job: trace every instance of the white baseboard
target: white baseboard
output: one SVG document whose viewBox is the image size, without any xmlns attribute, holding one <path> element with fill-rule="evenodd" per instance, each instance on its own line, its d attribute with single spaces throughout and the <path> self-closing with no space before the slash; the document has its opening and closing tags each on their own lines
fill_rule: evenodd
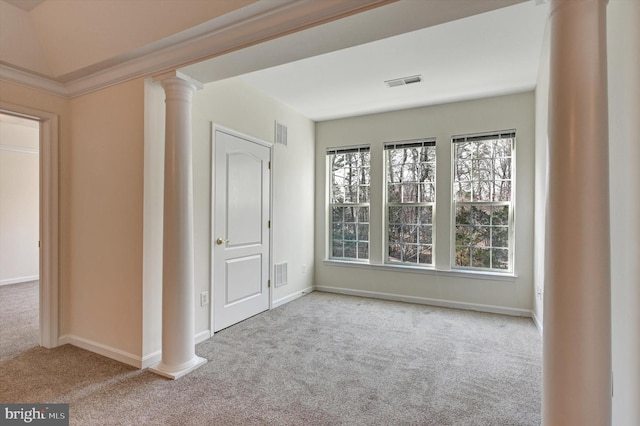
<svg viewBox="0 0 640 426">
<path fill-rule="evenodd" d="M 160 362 L 162 357 L 162 352 L 159 350 L 143 357 L 142 359 L 141 366 L 140 368 L 143 369 L 147 368 Z"/>
<path fill-rule="evenodd" d="M 35 275 L 31 276 L 19 277 L 16 278 L 0 280 L 0 286 L 14 284 L 39 280 L 39 275 Z"/>
<path fill-rule="evenodd" d="M 129 365 L 139 369 L 147 368 L 160 362 L 162 353 L 160 350 L 152 353 L 143 357 L 136 355 L 87 339 L 72 335 L 66 335 L 59 337 L 58 345 L 69 344 L 84 349 Z M 195 342 L 196 344 L 206 340 L 211 337 L 210 331 L 206 330 L 195 335 Z"/>
<path fill-rule="evenodd" d="M 528 310 L 496 306 L 453 301 L 427 298 L 412 296 L 407 296 L 378 292 L 342 288 L 326 286 L 315 286 L 314 289 L 318 291 L 356 296 L 373 298 L 434 306 L 484 312 L 509 315 L 513 316 L 532 317 L 532 312 Z"/>
<path fill-rule="evenodd" d="M 303 296 L 310 293 L 314 291 L 314 287 L 308 287 L 304 289 L 279 299 L 273 301 L 272 305 L 272 309 L 283 305 Z"/>
<path fill-rule="evenodd" d="M 136 368 L 142 368 L 142 358 L 139 356 L 87 339 L 72 335 L 64 335 L 59 338 L 59 345 L 68 344 L 81 348 L 118 361 L 132 366 Z"/>
<path fill-rule="evenodd" d="M 207 340 L 212 336 L 210 330 L 207 330 L 200 332 L 195 335 L 195 343 L 197 344 Z"/>
</svg>

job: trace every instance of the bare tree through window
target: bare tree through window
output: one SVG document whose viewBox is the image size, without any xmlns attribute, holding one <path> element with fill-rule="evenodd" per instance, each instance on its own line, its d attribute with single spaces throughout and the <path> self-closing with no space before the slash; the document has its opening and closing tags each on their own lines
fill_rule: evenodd
<svg viewBox="0 0 640 426">
<path fill-rule="evenodd" d="M 453 199 L 455 219 L 455 267 L 505 271 L 512 270 L 512 252 L 511 241 L 513 214 L 513 186 L 512 167 L 514 159 L 514 150 L 515 132 L 509 131 L 494 134 L 462 136 L 453 138 L 454 153 L 453 157 L 454 165 Z"/>
<path fill-rule="evenodd" d="M 426 266 L 433 266 L 433 210 L 435 202 L 435 184 L 436 156 L 435 139 L 385 143 L 387 174 L 387 261 L 391 263 L 399 263 Z"/>
<path fill-rule="evenodd" d="M 330 202 L 331 236 L 330 257 L 334 259 L 365 260 L 369 259 L 369 208 L 370 186 L 370 156 L 369 147 L 355 147 L 353 148 L 341 148 L 331 149 L 327 151 L 330 167 Z"/>
</svg>

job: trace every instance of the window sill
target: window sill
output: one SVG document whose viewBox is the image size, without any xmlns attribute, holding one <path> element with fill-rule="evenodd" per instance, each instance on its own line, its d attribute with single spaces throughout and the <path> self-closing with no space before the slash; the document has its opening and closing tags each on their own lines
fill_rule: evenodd
<svg viewBox="0 0 640 426">
<path fill-rule="evenodd" d="M 322 262 L 328 266 L 355 268 L 384 271 L 410 273 L 439 276 L 448 277 L 456 277 L 468 279 L 489 280 L 494 281 L 515 282 L 518 277 L 515 273 L 502 273 L 482 271 L 466 270 L 444 270 L 431 267 L 416 267 L 405 265 L 383 264 L 373 264 L 361 262 L 355 262 L 327 259 Z"/>
</svg>

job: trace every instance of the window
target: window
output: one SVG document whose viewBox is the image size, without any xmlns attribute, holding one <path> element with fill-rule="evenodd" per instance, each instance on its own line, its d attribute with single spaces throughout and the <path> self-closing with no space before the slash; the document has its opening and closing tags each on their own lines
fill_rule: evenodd
<svg viewBox="0 0 640 426">
<path fill-rule="evenodd" d="M 453 262 L 455 268 L 466 268 L 507 272 L 512 270 L 513 248 L 513 167 L 515 131 L 508 131 L 493 134 L 471 135 L 453 138 L 453 209 L 455 216 L 455 254 Z"/>
<path fill-rule="evenodd" d="M 433 265 L 433 212 L 435 201 L 435 182 L 436 158 L 435 139 L 426 140 L 386 143 L 384 147 L 386 155 L 387 177 L 386 205 L 387 209 L 387 262 L 429 266 Z"/>
<path fill-rule="evenodd" d="M 370 191 L 370 148 L 366 147 L 354 147 L 331 149 L 327 149 L 330 171 L 330 192 L 329 207 L 331 236 L 330 249 L 330 258 L 334 259 L 355 260 L 369 260 L 369 213 Z"/>
</svg>

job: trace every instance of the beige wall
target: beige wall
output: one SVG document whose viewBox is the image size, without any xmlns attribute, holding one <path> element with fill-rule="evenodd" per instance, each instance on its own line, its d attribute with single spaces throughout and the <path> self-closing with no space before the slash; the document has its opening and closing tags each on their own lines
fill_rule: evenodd
<svg viewBox="0 0 640 426">
<path fill-rule="evenodd" d="M 520 94 L 337 120 L 318 123 L 316 129 L 316 223 L 315 246 L 316 268 L 315 282 L 317 286 L 333 287 L 334 290 L 373 295 L 381 294 L 403 300 L 434 302 L 474 308 L 481 307 L 496 311 L 527 315 L 532 308 L 533 282 L 532 260 L 533 256 L 533 201 L 534 93 L 529 92 Z M 397 268 L 361 266 L 345 266 L 325 261 L 327 241 L 325 200 L 326 194 L 326 147 L 372 144 L 372 167 L 383 168 L 381 149 L 383 142 L 428 137 L 437 138 L 437 155 L 439 159 L 437 171 L 436 241 L 436 266 L 443 271 L 449 270 L 450 236 L 451 135 L 510 129 L 517 131 L 517 160 L 515 273 L 518 277 L 510 278 L 454 272 L 408 271 Z M 383 264 L 382 246 L 375 250 L 373 241 L 382 241 L 382 211 L 371 211 L 372 263 Z M 372 180 L 372 201 L 382 205 L 382 181 L 376 183 L 375 176 Z"/>
<path fill-rule="evenodd" d="M 71 155 L 70 172 L 72 177 L 69 188 L 71 194 L 69 218 L 73 226 L 68 231 L 70 250 L 66 258 L 70 261 L 69 270 L 70 318 L 66 332 L 71 338 L 97 343 L 139 357 L 142 350 L 142 263 L 144 112 L 144 81 L 139 79 L 70 100 L 72 120 L 71 133 Z"/>
<path fill-rule="evenodd" d="M 35 280 L 39 274 L 39 255 L 38 251 L 39 229 L 39 156 L 38 152 L 39 138 L 38 123 L 24 120 L 27 123 L 0 121 L 0 285 Z"/>
</svg>

